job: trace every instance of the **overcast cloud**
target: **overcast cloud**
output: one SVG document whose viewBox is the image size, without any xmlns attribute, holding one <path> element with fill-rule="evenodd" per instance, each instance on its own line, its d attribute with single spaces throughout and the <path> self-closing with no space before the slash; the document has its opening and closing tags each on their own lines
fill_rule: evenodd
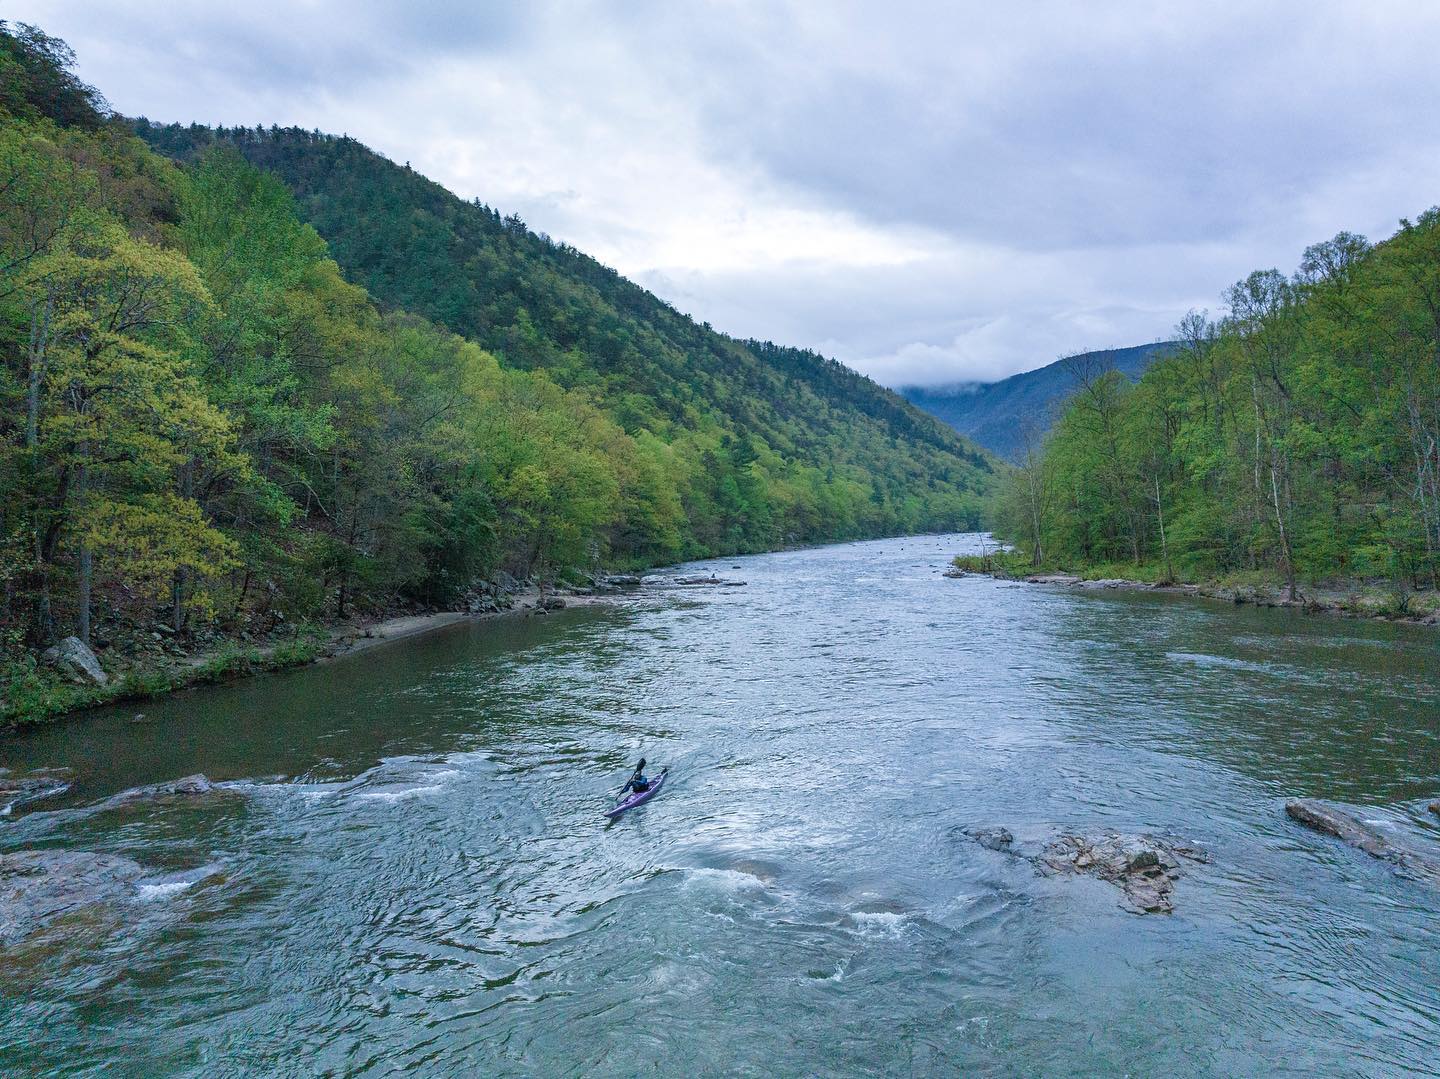
<svg viewBox="0 0 1440 1079">
<path fill-rule="evenodd" d="M 821 349 L 890 385 L 988 379 L 1045 364 L 1065 353 L 1162 339 L 1189 307 L 1216 307 L 1222 287 L 1258 267 L 1294 268 L 1305 245 L 1346 229 L 1379 238 L 1440 199 L 1440 5 L 1389 3 L 837 3 L 479 3 L 249 2 L 21 2 L 5 17 L 35 23 L 75 46 L 80 72 L 122 112 L 163 121 L 294 125 L 343 133 L 587 251 L 719 330 Z"/>
</svg>

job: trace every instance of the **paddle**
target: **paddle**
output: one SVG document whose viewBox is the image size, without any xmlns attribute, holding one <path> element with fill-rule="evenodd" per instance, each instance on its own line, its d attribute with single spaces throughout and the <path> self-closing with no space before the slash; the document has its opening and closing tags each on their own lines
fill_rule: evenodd
<svg viewBox="0 0 1440 1079">
<path fill-rule="evenodd" d="M 616 797 L 623 797 L 629 789 L 635 778 L 643 773 L 643 769 L 647 761 L 642 757 L 640 762 L 630 777 L 622 787 Z"/>
<path fill-rule="evenodd" d="M 622 800 L 637 776 L 643 772 L 643 766 L 646 762 L 642 759 L 641 765 L 638 765 L 635 771 L 630 778 L 617 794 L 616 797 Z M 650 780 L 645 792 L 635 792 L 636 794 L 645 793 L 654 789 L 668 773 L 669 769 L 667 765 L 656 777 Z"/>
</svg>

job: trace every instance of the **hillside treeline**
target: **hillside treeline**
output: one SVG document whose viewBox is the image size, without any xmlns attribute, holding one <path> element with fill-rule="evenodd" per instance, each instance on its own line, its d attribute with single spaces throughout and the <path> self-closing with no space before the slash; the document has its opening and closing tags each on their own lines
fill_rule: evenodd
<svg viewBox="0 0 1440 1079">
<path fill-rule="evenodd" d="M 1151 565 L 1161 577 L 1199 577 L 1253 571 L 1274 575 L 1295 595 L 1306 582 L 1334 578 L 1383 578 L 1402 598 L 1415 588 L 1435 587 L 1440 569 L 1440 211 L 1430 210 L 1377 246 L 1347 232 L 1307 249 L 1297 273 L 1255 272 L 1226 291 L 1222 318 L 1192 313 L 1178 327 L 1179 346 L 1133 385 L 1117 373 L 1077 363 L 1071 369 L 1077 388 L 1046 441 L 1031 440 L 1003 495 L 1002 531 L 1037 563 L 1084 565 L 1113 562 Z"/>
<path fill-rule="evenodd" d="M 365 236 L 386 273 L 343 269 L 284 183 L 245 159 L 233 140 L 210 138 L 180 165 L 154 152 L 72 73 L 69 49 L 30 26 L 0 24 L 0 594 L 0 629 L 7 649 L 74 633 L 89 641 L 104 620 L 163 620 L 170 630 L 349 614 L 399 601 L 441 605 L 499 569 L 551 577 L 576 567 L 641 563 L 904 531 L 974 525 L 991 476 L 988 460 L 865 380 L 866 411 L 831 386 L 846 379 L 819 361 L 803 370 L 774 369 L 743 346 L 695 325 L 596 263 L 467 203 L 487 227 L 437 246 L 485 268 L 479 278 L 394 247 L 419 217 L 344 169 L 364 156 L 347 140 L 306 139 L 349 156 L 316 163 L 332 172 L 328 211 L 355 223 L 341 243 Z M 670 337 L 597 296 L 589 277 L 649 318 L 659 309 Z M 362 285 L 403 281 L 414 304 L 377 303 Z"/>
<path fill-rule="evenodd" d="M 140 120 L 134 126 L 153 148 L 184 161 L 227 146 L 287 185 L 303 218 L 324 237 L 347 278 L 365 287 L 382 307 L 417 313 L 499 355 L 506 367 L 543 372 L 559 386 L 585 394 L 632 437 L 652 437 L 670 448 L 675 489 L 683 511 L 680 545 L 638 547 L 645 558 L 668 558 L 878 535 L 976 526 L 994 478 L 990 459 L 954 431 L 863 376 L 810 352 L 729 338 L 694 320 L 575 248 L 531 231 L 519 218 L 456 196 L 406 166 L 397 165 L 350 138 L 293 129 L 158 125 Z"/>
</svg>

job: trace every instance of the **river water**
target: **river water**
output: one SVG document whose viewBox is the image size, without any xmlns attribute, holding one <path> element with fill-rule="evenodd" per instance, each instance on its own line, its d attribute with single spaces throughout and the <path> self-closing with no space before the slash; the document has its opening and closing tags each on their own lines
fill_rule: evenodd
<svg viewBox="0 0 1440 1079">
<path fill-rule="evenodd" d="M 74 767 L 74 791 L 0 825 L 0 850 L 52 847 L 126 855 L 162 874 L 133 901 L 91 909 L 0 953 L 0 1072 L 145 1075 L 818 1074 L 1433 1075 L 1440 1066 L 1440 893 L 1283 816 L 1287 796 L 1334 798 L 1412 843 L 1440 847 L 1440 821 L 1422 807 L 1440 792 L 1440 638 L 1431 631 L 1138 594 L 1092 594 L 939 574 L 951 554 L 976 549 L 976 535 L 866 543 L 706 563 L 747 588 L 646 588 L 623 606 L 464 625 L 329 664 L 138 706 L 44 731 L 3 746 L 5 765 Z M 1038 876 L 1028 862 L 976 846 L 962 829 L 998 823 L 1033 845 L 1056 830 L 1178 833 L 1212 852 L 1178 882 L 1174 915 L 1129 915 L 1106 882 Z M 104 809 L 96 804 L 119 790 L 197 772 L 227 784 L 217 796 Z M 640 754 L 671 772 L 663 794 L 612 826 L 600 814 Z"/>
</svg>

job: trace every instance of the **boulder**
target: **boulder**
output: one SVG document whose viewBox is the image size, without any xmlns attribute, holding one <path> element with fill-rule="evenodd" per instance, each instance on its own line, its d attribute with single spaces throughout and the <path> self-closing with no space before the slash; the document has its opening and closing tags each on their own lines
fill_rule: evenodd
<svg viewBox="0 0 1440 1079">
<path fill-rule="evenodd" d="M 967 572 L 957 567 L 951 567 L 943 572 L 942 576 L 946 578 L 957 579 L 961 579 L 967 576 Z"/>
<path fill-rule="evenodd" d="M 565 600 L 561 597 L 552 595 L 544 598 L 538 601 L 537 606 L 540 610 L 545 611 L 564 609 L 567 605 Z"/>
<path fill-rule="evenodd" d="M 15 774 L 8 769 L 0 768 L 0 817 L 8 817 L 16 809 L 37 801 L 63 794 L 71 788 L 74 774 L 68 769 L 40 769 Z"/>
<path fill-rule="evenodd" d="M 41 658 L 75 681 L 100 686 L 106 685 L 109 679 L 92 651 L 77 637 L 71 635 L 43 653 Z"/>
<path fill-rule="evenodd" d="M 1025 577 L 1026 583 L 1045 584 L 1074 585 L 1080 583 L 1080 577 L 1064 574 L 1039 574 Z"/>
</svg>

